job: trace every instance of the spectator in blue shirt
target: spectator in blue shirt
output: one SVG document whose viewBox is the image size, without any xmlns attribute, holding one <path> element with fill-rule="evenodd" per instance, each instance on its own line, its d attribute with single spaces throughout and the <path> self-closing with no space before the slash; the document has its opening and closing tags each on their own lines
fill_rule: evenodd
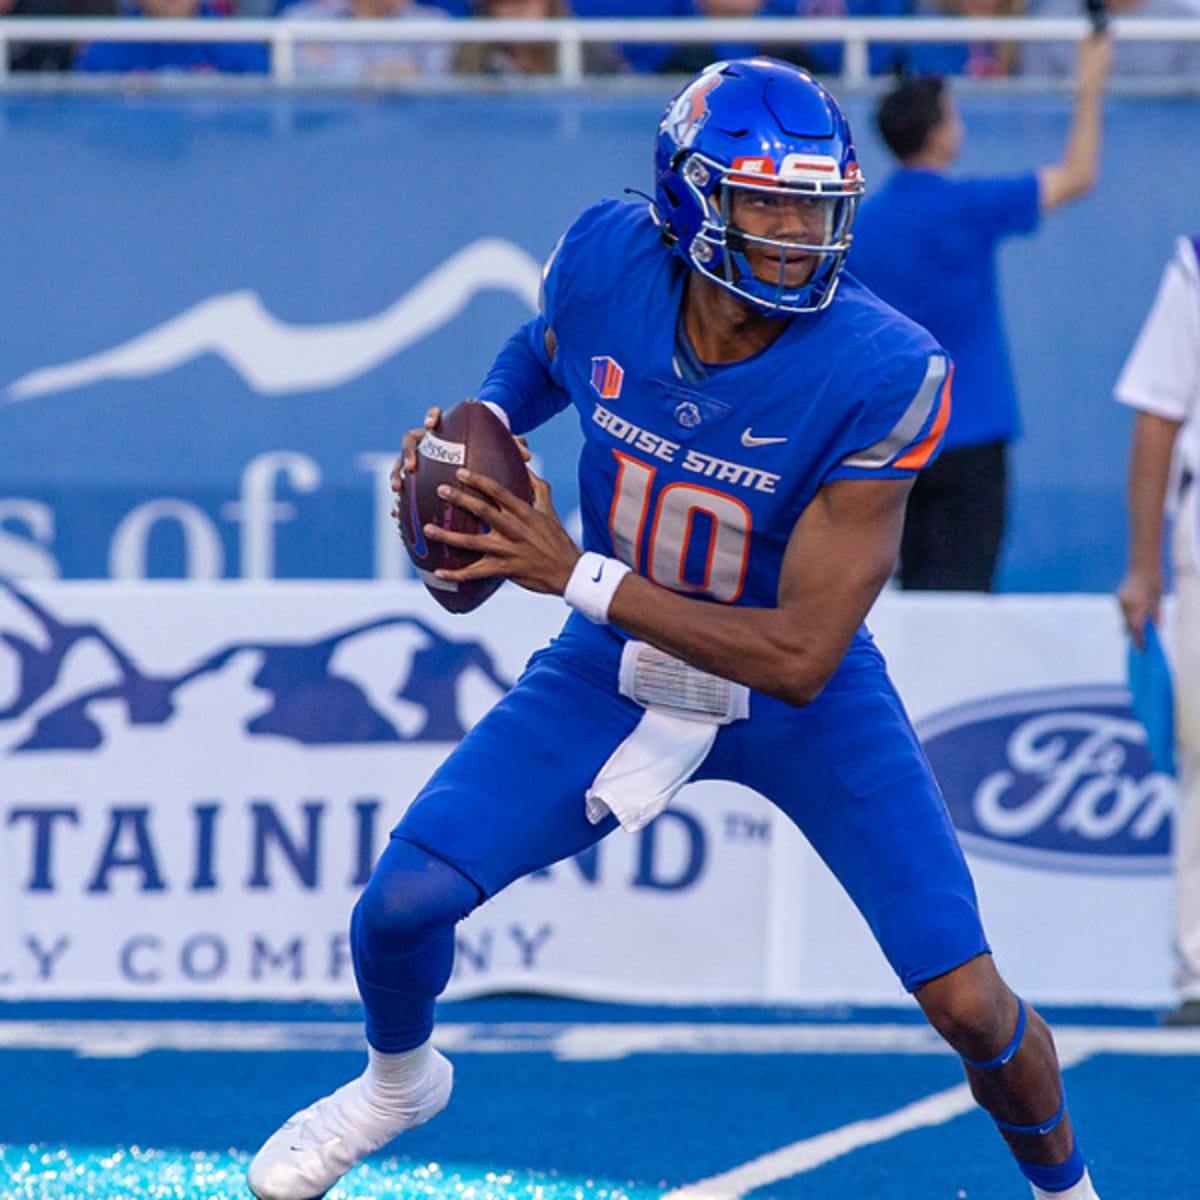
<svg viewBox="0 0 1200 1200">
<path fill-rule="evenodd" d="M 582 18 L 610 18 L 636 21 L 643 18 L 672 18 L 696 15 L 692 0 L 572 0 L 571 8 L 575 15 Z M 638 72 L 661 72 L 666 61 L 674 50 L 673 46 L 653 43 L 626 43 L 617 48 L 619 54 L 632 70 Z M 454 0 L 441 0 L 443 4 Z"/>
<path fill-rule="evenodd" d="M 168 71 L 190 72 L 209 71 L 246 74 L 265 73 L 269 67 L 268 49 L 264 44 L 215 41 L 211 43 L 152 42 L 96 42 L 86 47 L 77 62 L 77 69 L 85 72 L 114 73 Z M 227 14 L 207 0 L 142 0 L 140 5 L 128 10 L 127 15 L 163 18 L 219 18 Z"/>
<path fill-rule="evenodd" d="M 913 0 L 767 0 L 767 15 L 774 16 L 792 15 L 815 18 L 834 17 L 898 17 L 911 15 Z M 874 75 L 883 75 L 900 70 L 906 61 L 908 45 L 871 42 L 867 49 L 869 72 Z M 841 43 L 808 43 L 807 51 L 816 73 L 833 75 L 844 71 L 844 53 Z"/>
<path fill-rule="evenodd" d="M 964 125 L 941 77 L 905 79 L 880 102 L 877 117 L 880 133 L 900 165 L 883 187 L 865 202 L 857 218 L 849 269 L 894 307 L 927 328 L 950 354 L 955 365 L 952 411 L 940 458 L 919 477 L 910 495 L 900 561 L 900 585 L 910 589 L 991 591 L 1006 522 L 1008 445 L 1019 433 L 1016 393 L 1001 312 L 996 264 L 996 251 L 1004 238 L 1036 230 L 1041 215 L 1081 196 L 1093 187 L 1099 168 L 1102 95 L 1113 57 L 1108 36 L 1094 35 L 1078 45 L 1078 86 L 1070 132 L 1060 162 L 1008 178 L 954 179 L 947 173 L 961 149 Z"/>
<path fill-rule="evenodd" d="M 757 42 L 739 43 L 704 43 L 690 42 L 681 44 L 673 49 L 658 69 L 664 73 L 694 75 L 713 61 L 754 57 L 761 53 L 796 64 L 814 72 L 817 64 L 802 45 L 785 45 L 781 44 L 761 45 Z M 723 19 L 747 19 L 779 14 L 768 11 L 772 0 L 695 0 L 690 15 Z M 791 15 L 796 15 L 793 6 Z"/>
<path fill-rule="evenodd" d="M 682 12 L 660 15 L 687 15 L 727 19 L 776 18 L 796 18 L 795 41 L 788 43 L 686 43 L 663 53 L 654 69 L 664 73 L 693 74 L 712 61 L 764 54 L 792 62 L 818 75 L 841 74 L 843 67 L 842 43 L 810 43 L 804 37 L 804 17 L 899 16 L 907 13 L 909 0 L 684 0 Z M 867 49 L 872 74 L 884 74 L 902 65 L 901 48 L 873 42 Z"/>
<path fill-rule="evenodd" d="M 558 69 L 559 49 L 555 44 L 543 42 L 476 42 L 459 45 L 453 68 L 460 74 L 511 77 L 523 75 L 551 75 Z M 574 15 L 565 0 L 475 0 L 475 11 L 480 17 L 505 20 L 554 19 L 568 18 Z M 627 69 L 625 61 L 614 47 L 603 43 L 588 42 L 583 45 L 583 70 L 588 75 L 620 73 Z"/>
<path fill-rule="evenodd" d="M 905 55 L 907 73 L 915 75 L 942 75 L 990 78 L 1009 76 L 1015 72 L 1017 60 L 1017 48 L 1014 43 L 989 41 L 976 38 L 962 43 L 915 43 L 907 47 Z M 918 0 L 913 15 L 918 18 L 942 17 L 985 18 L 1023 16 L 1024 0 Z M 1074 0 L 1075 12 L 1079 12 L 1079 0 Z"/>
</svg>

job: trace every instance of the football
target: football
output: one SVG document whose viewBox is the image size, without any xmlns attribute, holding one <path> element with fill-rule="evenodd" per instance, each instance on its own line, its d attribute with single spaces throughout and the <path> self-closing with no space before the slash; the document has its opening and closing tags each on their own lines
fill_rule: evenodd
<svg viewBox="0 0 1200 1200">
<path fill-rule="evenodd" d="M 497 481 L 519 498 L 532 503 L 532 486 L 521 451 L 502 421 L 483 403 L 468 399 L 445 411 L 437 425 L 425 435 L 418 448 L 418 470 L 404 477 L 397 507 L 400 535 L 420 579 L 437 602 L 452 613 L 466 613 L 478 607 L 500 587 L 500 577 L 459 583 L 438 578 L 434 573 L 438 569 L 459 570 L 479 558 L 478 554 L 426 538 L 423 531 L 427 523 L 466 533 L 480 532 L 481 524 L 474 516 L 438 496 L 437 488 L 446 483 L 461 486 L 455 474 L 461 466 Z"/>
</svg>

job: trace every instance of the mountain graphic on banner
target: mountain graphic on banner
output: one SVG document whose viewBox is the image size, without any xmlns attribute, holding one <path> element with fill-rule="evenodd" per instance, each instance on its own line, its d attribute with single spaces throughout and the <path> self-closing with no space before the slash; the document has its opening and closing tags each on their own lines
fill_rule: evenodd
<svg viewBox="0 0 1200 1200">
<path fill-rule="evenodd" d="M 281 738 L 309 746 L 372 743 L 455 742 L 467 731 L 459 703 L 460 686 L 467 675 L 479 676 L 498 697 L 512 685 L 498 671 L 488 650 L 478 641 L 449 639 L 418 617 L 385 615 L 311 640 L 296 642 L 237 641 L 220 646 L 175 674 L 145 672 L 112 634 L 94 623 L 63 622 L 31 596 L 0 583 L 0 602 L 20 615 L 19 623 L 0 609 L 0 742 L 10 753 L 99 749 L 105 742 L 105 726 L 96 713 L 102 705 L 106 714 L 115 706 L 127 727 L 167 726 L 174 720 L 188 691 L 250 660 L 245 686 L 252 691 L 253 711 L 242 723 L 246 735 Z M 402 634 L 410 649 L 406 664 L 398 658 L 393 678 L 390 657 L 382 658 L 387 681 L 381 684 L 378 670 L 354 669 L 354 664 L 380 664 L 381 656 L 371 640 L 383 635 Z"/>
<path fill-rule="evenodd" d="M 508 292 L 536 312 L 541 266 L 521 248 L 503 239 L 487 238 L 474 241 L 446 260 L 381 314 L 359 321 L 306 326 L 287 324 L 268 311 L 257 293 L 247 290 L 210 297 L 158 326 L 118 346 L 83 359 L 30 372 L 7 387 L 5 396 L 8 401 L 22 401 L 115 379 L 137 379 L 163 374 L 210 352 L 224 359 L 254 391 L 267 396 L 309 391 L 342 385 L 360 376 L 454 320 L 477 294 L 488 291 Z"/>
</svg>

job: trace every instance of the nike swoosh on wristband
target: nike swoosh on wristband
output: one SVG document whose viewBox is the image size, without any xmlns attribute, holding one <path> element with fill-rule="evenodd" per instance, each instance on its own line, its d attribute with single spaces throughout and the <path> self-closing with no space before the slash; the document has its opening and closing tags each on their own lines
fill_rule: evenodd
<svg viewBox="0 0 1200 1200">
<path fill-rule="evenodd" d="M 766 436 L 762 437 L 753 435 L 750 427 L 746 427 L 741 436 L 741 444 L 745 447 L 750 448 L 785 443 L 788 439 L 782 436 Z"/>
<path fill-rule="evenodd" d="M 596 573 L 592 576 L 591 581 L 594 583 L 599 583 L 602 577 L 604 569 L 604 565 L 602 562 L 598 567 Z"/>
</svg>

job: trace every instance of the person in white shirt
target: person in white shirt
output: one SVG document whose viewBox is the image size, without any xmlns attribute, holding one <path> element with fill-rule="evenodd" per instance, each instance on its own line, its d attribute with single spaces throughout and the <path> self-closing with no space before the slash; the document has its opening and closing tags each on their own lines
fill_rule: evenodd
<svg viewBox="0 0 1200 1200">
<path fill-rule="evenodd" d="M 1115 387 L 1115 398 L 1137 410 L 1130 463 L 1127 498 L 1130 533 L 1128 570 L 1117 592 L 1126 626 L 1136 645 L 1143 646 L 1146 623 L 1157 623 L 1164 586 L 1163 539 L 1166 518 L 1173 517 L 1170 545 L 1175 591 L 1174 684 L 1176 719 L 1176 757 L 1180 786 L 1174 845 L 1176 884 L 1175 928 L 1180 1006 L 1165 1017 L 1170 1025 L 1200 1025 L 1200 687 L 1200 523 L 1197 516 L 1200 482 L 1200 239 L 1180 238 L 1167 266 L 1155 300 Z"/>
</svg>

